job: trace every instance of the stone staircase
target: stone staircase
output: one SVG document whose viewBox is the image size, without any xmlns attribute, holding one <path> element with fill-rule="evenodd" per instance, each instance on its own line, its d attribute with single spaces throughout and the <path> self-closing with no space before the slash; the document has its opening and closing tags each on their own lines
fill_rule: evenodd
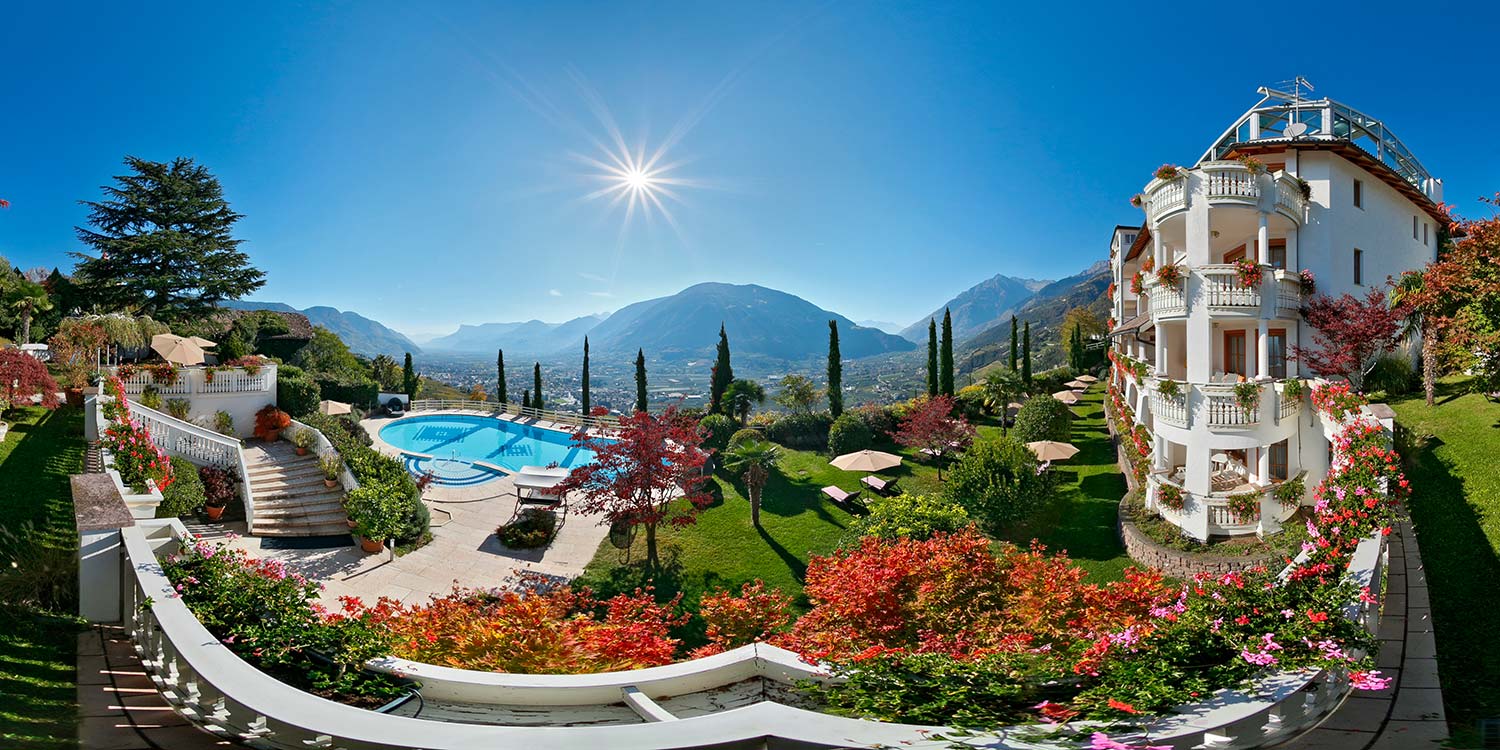
<svg viewBox="0 0 1500 750">
<path fill-rule="evenodd" d="M 259 536 L 327 536 L 348 534 L 347 516 L 342 506 L 344 491 L 340 487 L 326 488 L 316 455 L 296 456 L 294 446 L 284 440 L 271 443 L 254 440 L 246 442 L 243 452 L 254 500 L 254 521 L 250 533 Z"/>
</svg>

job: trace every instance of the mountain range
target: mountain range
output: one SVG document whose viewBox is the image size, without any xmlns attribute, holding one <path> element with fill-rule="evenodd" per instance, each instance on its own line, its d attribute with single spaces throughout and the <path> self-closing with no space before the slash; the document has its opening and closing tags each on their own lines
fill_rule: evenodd
<svg viewBox="0 0 1500 750">
<path fill-rule="evenodd" d="M 453 333 L 430 340 L 426 345 L 429 350 L 463 352 L 491 352 L 497 349 L 511 350 L 517 353 L 545 354 L 569 347 L 582 340 L 583 336 L 609 316 L 601 314 L 579 317 L 560 324 L 548 323 L 535 319 L 523 322 L 462 325 Z"/>
<path fill-rule="evenodd" d="M 269 310 L 281 312 L 298 312 L 306 316 L 313 325 L 324 327 L 338 335 L 353 352 L 368 357 L 384 354 L 400 359 L 407 351 L 417 355 L 422 350 L 406 336 L 379 323 L 353 312 L 342 311 L 326 306 L 317 306 L 301 309 L 279 302 L 236 301 L 222 301 L 220 307 L 239 310 Z"/>
<path fill-rule="evenodd" d="M 946 309 L 951 315 L 955 341 L 963 341 L 998 323 L 1006 321 L 1040 290 L 1049 285 L 1053 281 L 1016 278 L 998 274 L 962 292 L 931 313 L 901 330 L 899 335 L 919 344 L 927 341 L 929 320 L 941 322 Z"/>
<path fill-rule="evenodd" d="M 1082 307 L 1092 310 L 1102 322 L 1109 316 L 1109 300 L 1105 293 L 1111 280 L 1109 261 L 1099 261 L 1080 273 L 1048 284 L 1035 291 L 1014 313 L 1020 319 L 1031 323 L 1034 369 L 1038 371 L 1063 363 L 1060 329 L 1065 315 L 1071 308 Z M 990 363 L 1009 359 L 1010 334 L 1009 313 L 1005 318 L 966 340 L 956 336 L 960 344 L 954 353 L 961 372 L 975 372 Z"/>
</svg>

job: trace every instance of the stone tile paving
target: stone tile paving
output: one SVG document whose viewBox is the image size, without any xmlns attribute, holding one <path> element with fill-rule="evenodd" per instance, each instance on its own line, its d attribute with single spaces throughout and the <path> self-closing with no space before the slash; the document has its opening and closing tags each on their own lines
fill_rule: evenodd
<svg viewBox="0 0 1500 750">
<path fill-rule="evenodd" d="M 1281 743 L 1277 747 L 1319 750 L 1417 750 L 1441 747 L 1448 735 L 1437 671 L 1434 636 L 1425 571 L 1421 561 L 1419 544 L 1409 521 L 1403 520 L 1389 538 L 1386 588 L 1378 634 L 1381 644 L 1377 667 L 1394 682 L 1385 691 L 1353 693 L 1314 729 Z"/>
<path fill-rule="evenodd" d="M 126 633 L 118 627 L 99 626 L 82 633 L 78 638 L 77 697 L 79 708 L 78 741 L 83 750 L 151 750 L 157 748 L 176 750 L 197 750 L 204 748 L 233 747 L 237 745 L 197 728 L 168 705 L 142 666 Z"/>
</svg>

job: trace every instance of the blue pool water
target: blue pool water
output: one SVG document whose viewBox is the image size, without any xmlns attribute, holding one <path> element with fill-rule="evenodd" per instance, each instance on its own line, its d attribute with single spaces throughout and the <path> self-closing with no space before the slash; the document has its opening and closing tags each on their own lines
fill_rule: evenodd
<svg viewBox="0 0 1500 750">
<path fill-rule="evenodd" d="M 403 457 L 408 469 L 416 476 L 432 471 L 437 483 L 451 486 L 478 484 L 499 477 L 494 471 L 471 463 L 478 460 L 514 473 L 524 466 L 557 466 L 571 468 L 589 463 L 595 458 L 592 451 L 573 445 L 570 434 L 488 417 L 469 415 L 424 415 L 402 419 L 385 426 L 379 433 L 382 440 L 399 450 L 428 455 L 433 458 Z"/>
</svg>

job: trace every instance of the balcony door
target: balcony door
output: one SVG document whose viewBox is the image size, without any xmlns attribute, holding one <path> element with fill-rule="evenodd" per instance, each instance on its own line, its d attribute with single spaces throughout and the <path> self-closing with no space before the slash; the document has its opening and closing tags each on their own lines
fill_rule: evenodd
<svg viewBox="0 0 1500 750">
<path fill-rule="evenodd" d="M 1286 360 L 1286 329 L 1269 329 L 1268 337 L 1269 377 L 1283 379 L 1287 377 Z"/>
<path fill-rule="evenodd" d="M 1225 330 L 1224 335 L 1224 359 L 1223 368 L 1224 372 L 1247 376 L 1247 361 L 1246 332 L 1242 330 Z"/>
</svg>

